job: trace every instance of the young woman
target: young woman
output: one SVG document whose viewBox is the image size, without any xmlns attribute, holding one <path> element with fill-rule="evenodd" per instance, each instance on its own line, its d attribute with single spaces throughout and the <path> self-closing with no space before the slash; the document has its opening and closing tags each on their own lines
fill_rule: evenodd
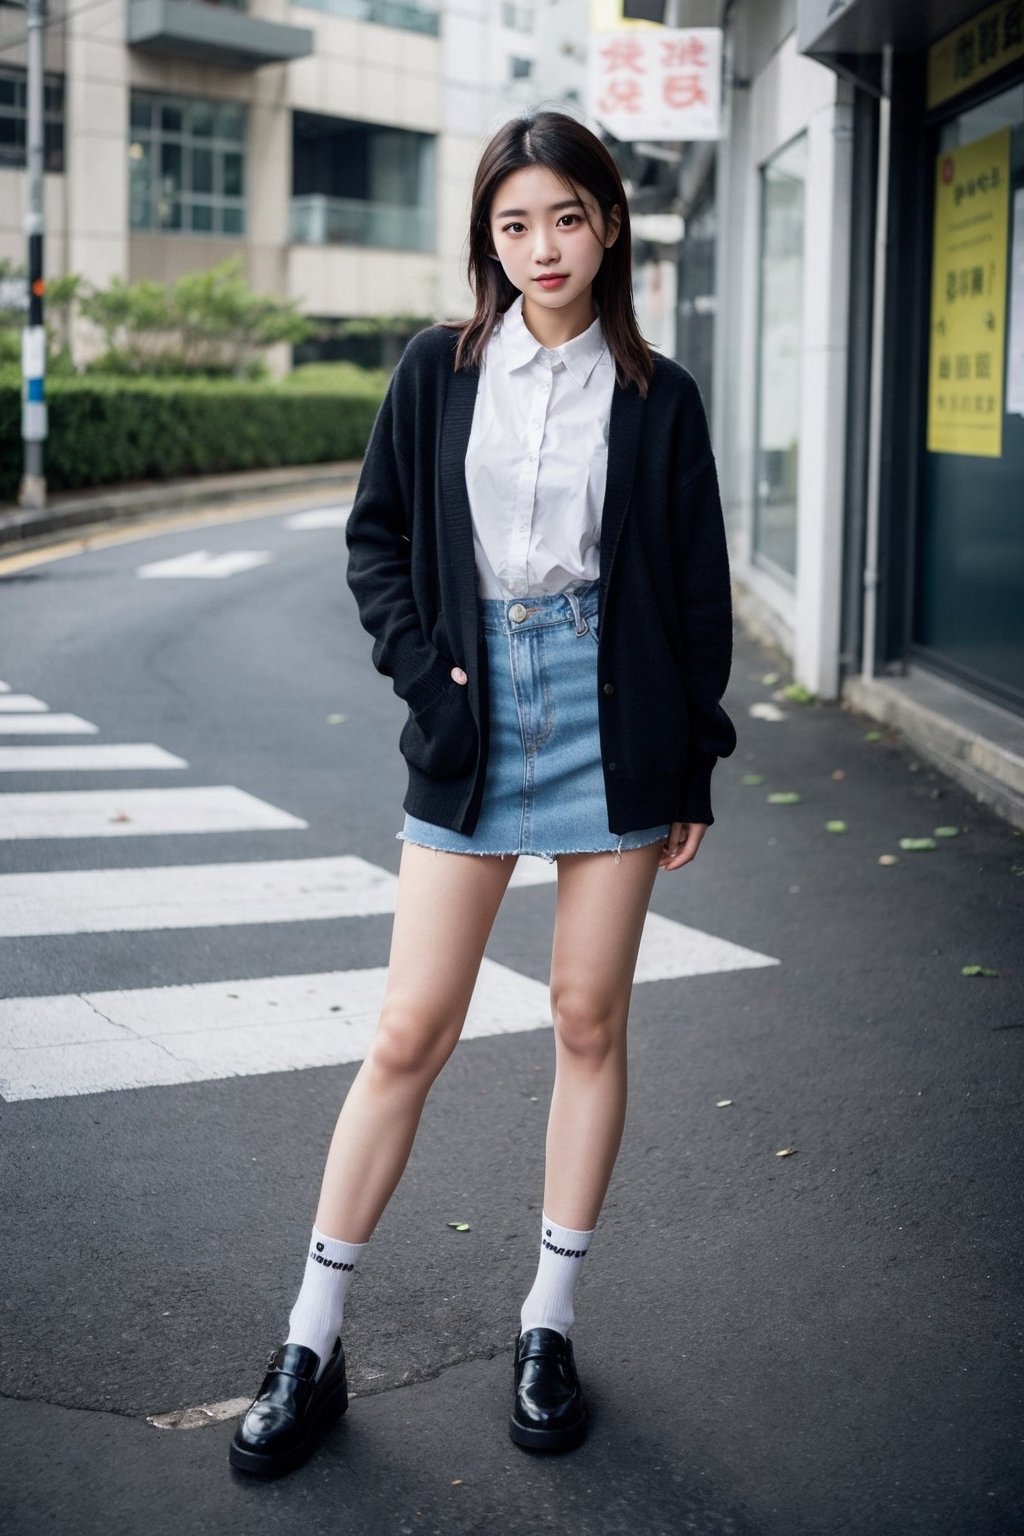
<svg viewBox="0 0 1024 1536">
<path fill-rule="evenodd" d="M 712 817 L 708 788 L 715 759 L 734 750 L 735 731 L 720 705 L 731 663 L 729 567 L 714 463 L 698 387 L 678 364 L 653 355 L 639 334 L 631 297 L 629 220 L 622 182 L 602 142 L 569 116 L 544 112 L 505 124 L 484 150 L 472 196 L 469 266 L 477 304 L 468 324 L 432 327 L 409 343 L 376 421 L 348 526 L 349 582 L 373 645 L 373 661 L 409 707 L 399 743 L 410 774 L 387 988 L 376 1036 L 344 1102 L 329 1151 L 304 1277 L 287 1335 L 230 1447 L 234 1467 L 268 1475 L 288 1470 L 307 1457 L 322 1427 L 348 1406 L 340 1330 L 348 1284 L 407 1161 L 428 1091 L 458 1041 L 493 921 L 520 853 L 557 861 L 557 906 L 550 968 L 556 1074 L 548 1124 L 539 1270 L 519 1316 L 510 1433 L 518 1446 L 551 1452 L 580 1444 L 588 1418 L 571 1344 L 574 1287 L 593 1235 L 621 1140 L 626 1104 L 626 1033 L 632 978 L 656 871 L 676 871 L 694 859 Z"/>
</svg>

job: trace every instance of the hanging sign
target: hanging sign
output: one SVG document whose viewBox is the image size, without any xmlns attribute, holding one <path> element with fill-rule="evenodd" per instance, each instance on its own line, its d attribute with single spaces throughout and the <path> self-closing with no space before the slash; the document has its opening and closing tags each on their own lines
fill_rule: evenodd
<svg viewBox="0 0 1024 1536">
<path fill-rule="evenodd" d="M 937 156 L 930 326 L 927 449 L 932 452 L 1000 458 L 1002 451 L 1008 229 L 1010 129 L 1004 129 L 980 140 Z"/>
<path fill-rule="evenodd" d="M 981 11 L 961 26 L 955 29 L 929 48 L 927 66 L 927 104 L 929 108 L 939 104 L 969 88 L 1007 65 L 1024 57 L 1024 3 L 1020 0 L 1000 0 Z"/>
<path fill-rule="evenodd" d="M 721 137 L 720 99 L 722 31 L 714 28 L 673 29 L 635 26 L 606 32 L 592 32 L 589 38 L 588 113 L 619 141 L 674 141 L 709 140 Z"/>
</svg>

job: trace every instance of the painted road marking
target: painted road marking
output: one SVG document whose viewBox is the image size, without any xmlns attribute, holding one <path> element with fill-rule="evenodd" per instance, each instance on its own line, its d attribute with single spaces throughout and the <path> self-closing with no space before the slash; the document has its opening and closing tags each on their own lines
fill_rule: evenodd
<svg viewBox="0 0 1024 1536">
<path fill-rule="evenodd" d="M 0 1001 L 0 1094 L 7 1102 L 222 1079 L 351 1063 L 364 1058 L 374 1033 L 387 978 L 387 967 L 312 975 Z M 549 1027 L 548 987 L 485 958 L 482 964 L 463 1037 L 477 1038 Z"/>
<path fill-rule="evenodd" d="M 263 565 L 273 560 L 274 554 L 268 551 L 242 550 L 213 554 L 206 550 L 198 550 L 184 555 L 142 565 L 135 572 L 140 579 L 223 579 L 249 569 Z"/>
<path fill-rule="evenodd" d="M 30 695 L 12 693 L 7 689 L 0 698 L 0 712 L 43 712 L 48 710 L 48 706 L 42 701 Z"/>
<path fill-rule="evenodd" d="M 10 685 L 4 681 L 0 681 L 0 694 L 10 692 Z"/>
<path fill-rule="evenodd" d="M 91 771 L 186 768 L 188 763 L 156 745 L 141 744 L 85 744 L 69 746 L 0 746 L 0 772 Z"/>
<path fill-rule="evenodd" d="M 305 531 L 346 526 L 351 504 L 341 507 L 315 508 L 293 514 L 286 518 L 283 525 L 288 530 Z"/>
<path fill-rule="evenodd" d="M 293 922 L 393 913 L 398 880 L 391 873 L 352 855 L 327 858 L 0 875 L 0 938 L 82 933 L 119 932 Z"/>
<path fill-rule="evenodd" d="M 98 730 L 97 726 L 72 714 L 35 713 L 14 715 L 0 714 L 0 734 L 18 735 L 39 734 L 95 734 Z"/>
<path fill-rule="evenodd" d="M 0 839 L 77 838 L 220 832 L 265 829 L 304 828 L 309 824 L 232 786 L 124 790 L 87 790 L 11 794 L 0 797 Z"/>
</svg>

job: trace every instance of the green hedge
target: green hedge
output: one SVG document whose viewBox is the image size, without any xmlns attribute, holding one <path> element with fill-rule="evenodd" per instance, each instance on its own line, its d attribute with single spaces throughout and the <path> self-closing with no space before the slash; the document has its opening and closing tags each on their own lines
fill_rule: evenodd
<svg viewBox="0 0 1024 1536">
<path fill-rule="evenodd" d="M 384 389 L 380 374 L 357 378 L 347 370 L 335 380 L 328 377 L 273 384 L 212 380 L 129 379 L 96 375 L 48 380 L 49 430 L 45 459 L 48 489 L 56 491 L 117 482 L 359 458 L 362 454 Z M 7 373 L 0 377 L 0 502 L 15 499 L 22 472 L 20 379 Z"/>
</svg>

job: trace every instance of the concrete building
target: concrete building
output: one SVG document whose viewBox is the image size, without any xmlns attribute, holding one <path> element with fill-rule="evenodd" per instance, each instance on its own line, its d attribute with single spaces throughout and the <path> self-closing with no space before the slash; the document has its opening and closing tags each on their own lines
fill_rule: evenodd
<svg viewBox="0 0 1024 1536">
<path fill-rule="evenodd" d="M 505 116 L 545 93 L 561 93 L 561 58 L 571 76 L 574 63 L 560 34 L 575 13 L 575 68 L 583 69 L 578 3 L 494 3 L 484 0 L 104 0 L 83 5 L 55 0 L 47 29 L 47 270 L 53 275 L 74 271 L 98 287 L 114 278 L 170 280 L 241 253 L 253 288 L 297 300 L 305 313 L 328 320 L 408 316 L 419 320 L 464 314 L 470 298 L 462 274 L 469 187 L 482 140 Z M 23 9 L 0 0 L 0 258 L 24 260 L 25 61 Z M 345 345 L 313 344 L 303 355 L 337 355 Z"/>
<path fill-rule="evenodd" d="M 797 680 L 823 699 L 843 696 L 903 730 L 919 749 L 1018 824 L 1024 826 L 1024 186 L 1024 32 L 1020 0 L 944 0 L 928 6 L 867 0 L 730 0 L 719 11 L 726 30 L 726 136 L 719 146 L 717 174 L 717 291 L 713 411 L 741 616 L 790 655 Z"/>
</svg>

